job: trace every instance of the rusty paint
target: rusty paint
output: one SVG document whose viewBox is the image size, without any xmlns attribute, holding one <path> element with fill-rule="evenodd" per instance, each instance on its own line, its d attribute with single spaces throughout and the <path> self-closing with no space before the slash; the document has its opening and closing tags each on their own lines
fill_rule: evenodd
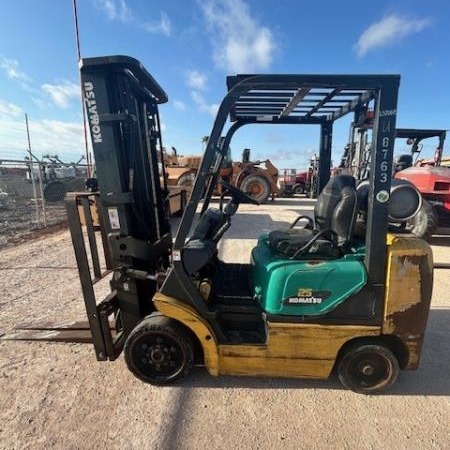
<svg viewBox="0 0 450 450">
<path fill-rule="evenodd" d="M 383 327 L 382 327 L 383 334 L 398 336 L 406 347 L 409 354 L 406 369 L 415 369 L 418 364 L 431 302 L 433 275 L 431 247 L 420 239 L 396 237 L 388 247 L 386 292 Z"/>
<path fill-rule="evenodd" d="M 334 364 L 337 354 L 344 343 L 353 338 L 367 336 L 378 336 L 381 330 L 379 326 L 342 325 L 338 326 L 297 323 L 278 323 L 268 322 L 268 336 L 266 344 L 218 344 L 216 339 L 206 320 L 202 317 L 190 306 L 173 298 L 157 293 L 153 299 L 156 308 L 165 315 L 179 321 L 193 331 L 203 348 L 206 368 L 211 375 L 226 374 L 257 376 L 301 377 L 324 378 L 329 376 Z"/>
<path fill-rule="evenodd" d="M 374 326 L 342 325 L 338 326 L 298 323 L 276 323 L 268 321 L 268 343 L 261 345 L 219 345 L 219 370 L 220 374 L 239 375 L 247 375 L 318 378 L 325 378 L 329 376 L 340 348 L 349 340 L 357 337 L 370 336 L 379 336 L 381 327 Z"/>
</svg>

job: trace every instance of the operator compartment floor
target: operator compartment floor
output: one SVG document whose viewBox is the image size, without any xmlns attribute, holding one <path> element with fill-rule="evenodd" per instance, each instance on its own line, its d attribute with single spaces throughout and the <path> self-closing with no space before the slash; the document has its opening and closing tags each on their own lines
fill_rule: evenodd
<svg viewBox="0 0 450 450">
<path fill-rule="evenodd" d="M 249 264 L 229 264 L 221 263 L 213 279 L 213 286 L 214 288 L 212 304 L 214 308 L 218 313 L 218 320 L 228 338 L 230 343 L 242 344 L 245 343 L 264 343 L 266 339 L 265 324 L 259 303 L 253 298 L 251 270 L 252 266 Z"/>
<path fill-rule="evenodd" d="M 215 274 L 213 281 L 214 293 L 213 292 L 214 303 L 227 304 L 231 305 L 235 304 L 250 305 L 255 305 L 251 284 L 251 264 L 236 264 L 238 263 L 228 264 L 222 263 Z"/>
</svg>

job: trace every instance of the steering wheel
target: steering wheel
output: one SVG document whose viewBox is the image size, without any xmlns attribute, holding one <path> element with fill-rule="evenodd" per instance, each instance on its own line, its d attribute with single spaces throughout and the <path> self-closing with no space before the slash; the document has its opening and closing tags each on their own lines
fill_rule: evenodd
<svg viewBox="0 0 450 450">
<path fill-rule="evenodd" d="M 220 182 L 226 191 L 228 191 L 232 197 L 240 203 L 249 203 L 257 205 L 261 204 L 255 199 L 250 196 L 241 190 L 222 180 Z"/>
</svg>

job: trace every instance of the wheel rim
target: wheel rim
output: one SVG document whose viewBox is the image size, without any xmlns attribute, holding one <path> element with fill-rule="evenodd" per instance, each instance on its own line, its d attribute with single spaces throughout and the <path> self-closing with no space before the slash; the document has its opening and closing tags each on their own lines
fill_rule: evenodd
<svg viewBox="0 0 450 450">
<path fill-rule="evenodd" d="M 168 380 L 178 375 L 183 368 L 185 361 L 185 356 L 179 344 L 172 338 L 162 334 L 149 333 L 141 337 L 134 343 L 132 351 L 132 357 L 135 367 L 145 376 L 157 380 L 163 381 Z"/>
<path fill-rule="evenodd" d="M 379 389 L 388 384 L 391 380 L 394 369 L 392 362 L 385 357 L 383 355 L 371 352 L 366 352 L 355 355 L 353 355 L 348 362 L 346 370 L 346 375 L 351 382 L 360 389 L 367 390 Z"/>
<path fill-rule="evenodd" d="M 258 198 L 259 197 L 264 193 L 264 189 L 261 185 L 260 183 L 255 181 L 255 182 L 250 183 L 247 189 L 248 194 L 254 198 Z"/>
</svg>

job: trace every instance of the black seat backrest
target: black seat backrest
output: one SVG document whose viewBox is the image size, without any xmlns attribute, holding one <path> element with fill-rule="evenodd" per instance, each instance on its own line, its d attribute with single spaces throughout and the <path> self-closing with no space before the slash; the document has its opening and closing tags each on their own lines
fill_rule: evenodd
<svg viewBox="0 0 450 450">
<path fill-rule="evenodd" d="M 184 246 L 182 252 L 182 261 L 186 272 L 190 275 L 202 269 L 212 258 L 217 252 L 217 247 L 214 239 L 226 220 L 225 212 L 215 208 L 209 208 L 204 213 L 199 220 L 193 233 L 192 236 Z"/>
<path fill-rule="evenodd" d="M 338 175 L 331 178 L 319 196 L 314 211 L 316 228 L 319 232 L 326 229 L 330 229 L 336 234 L 338 247 L 343 248 L 347 246 L 352 236 L 357 212 L 357 200 L 355 180 L 351 175 Z"/>
<path fill-rule="evenodd" d="M 221 210 L 214 208 L 208 208 L 204 213 L 199 220 L 193 233 L 191 240 L 212 240 L 219 230 L 223 225 L 225 221 L 225 214 Z"/>
</svg>

